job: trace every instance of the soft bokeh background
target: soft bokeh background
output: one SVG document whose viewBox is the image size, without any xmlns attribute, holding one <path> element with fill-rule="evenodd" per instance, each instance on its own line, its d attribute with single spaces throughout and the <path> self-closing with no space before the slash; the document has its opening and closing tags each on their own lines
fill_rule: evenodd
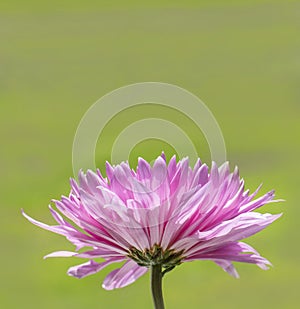
<svg viewBox="0 0 300 309">
<path fill-rule="evenodd" d="M 66 276 L 66 269 L 81 261 L 74 259 L 51 259 L 43 261 L 42 256 L 52 251 L 74 249 L 63 237 L 44 231 L 28 223 L 20 214 L 21 207 L 34 217 L 46 222 L 52 222 L 47 206 L 50 200 L 68 192 L 68 179 L 72 175 L 71 154 L 73 137 L 80 119 L 93 102 L 111 90 L 131 83 L 145 81 L 160 81 L 179 85 L 200 97 L 215 115 L 223 132 L 231 165 L 238 165 L 248 187 L 253 190 L 264 181 L 263 193 L 275 187 L 278 197 L 286 199 L 286 203 L 272 204 L 263 209 L 273 213 L 284 212 L 284 216 L 272 226 L 247 241 L 273 262 L 275 267 L 266 272 L 253 265 L 235 264 L 242 278 L 236 281 L 210 262 L 196 262 L 183 265 L 165 277 L 164 286 L 167 308 L 273 308 L 297 309 L 300 303 L 299 234 L 299 194 L 300 114 L 300 2 L 286 0 L 186 1 L 112 1 L 46 0 L 6 1 L 0 3 L 0 52 L 1 216 L 1 265 L 0 308 L 120 308 L 152 308 L 147 275 L 128 288 L 107 292 L 101 288 L 101 282 L 111 268 L 81 280 Z M 125 111 L 116 122 L 111 122 L 102 143 L 97 149 L 97 165 L 102 166 L 106 155 L 104 151 L 117 131 L 132 117 L 136 117 L 139 111 Z M 157 154 L 164 145 L 156 142 L 136 146 L 131 162 L 137 153 L 150 157 Z M 210 161 L 207 145 L 199 132 L 191 130 L 194 137 L 198 134 L 203 158 Z M 153 112 L 144 110 L 139 112 L 160 113 L 175 121 L 179 115 L 157 110 Z"/>
</svg>

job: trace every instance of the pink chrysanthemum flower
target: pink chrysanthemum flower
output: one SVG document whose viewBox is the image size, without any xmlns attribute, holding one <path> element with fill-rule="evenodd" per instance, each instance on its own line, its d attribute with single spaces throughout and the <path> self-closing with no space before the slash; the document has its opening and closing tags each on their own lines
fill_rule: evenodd
<svg viewBox="0 0 300 309">
<path fill-rule="evenodd" d="M 51 226 L 35 220 L 24 213 L 25 217 L 34 224 L 47 230 L 63 235 L 76 246 L 77 251 L 85 247 L 92 248 L 84 252 L 57 251 L 45 257 L 67 257 L 74 256 L 88 259 L 88 262 L 70 268 L 67 274 L 80 278 L 96 273 L 112 263 L 125 261 L 123 266 L 109 273 L 102 284 L 106 290 L 123 287 L 135 281 L 152 267 L 158 265 L 161 276 L 181 263 L 196 260 L 211 260 L 221 267 L 232 276 L 239 277 L 231 262 L 243 262 L 256 264 L 263 269 L 267 269 L 270 262 L 264 258 L 252 247 L 240 241 L 260 231 L 277 219 L 280 215 L 264 214 L 254 212 L 258 207 L 274 201 L 274 191 L 269 192 L 260 198 L 254 199 L 258 190 L 251 194 L 244 190 L 244 182 L 239 176 L 237 168 L 230 174 L 228 162 L 218 168 L 213 162 L 210 173 L 207 166 L 198 160 L 193 168 L 189 167 L 189 160 L 185 158 L 176 163 L 175 155 L 167 165 L 164 155 L 157 158 L 152 166 L 143 159 L 139 158 L 137 170 L 132 170 L 126 162 L 114 167 L 107 163 L 106 170 L 107 178 L 104 178 L 99 170 L 95 173 L 89 170 L 85 173 L 79 172 L 79 184 L 71 178 L 71 191 L 68 197 L 62 196 L 61 200 L 54 201 L 59 212 L 70 220 L 66 221 L 56 210 L 49 208 L 58 225 Z M 100 257 L 106 260 L 100 263 L 93 260 Z M 68 222 L 73 221 L 74 225 Z"/>
</svg>

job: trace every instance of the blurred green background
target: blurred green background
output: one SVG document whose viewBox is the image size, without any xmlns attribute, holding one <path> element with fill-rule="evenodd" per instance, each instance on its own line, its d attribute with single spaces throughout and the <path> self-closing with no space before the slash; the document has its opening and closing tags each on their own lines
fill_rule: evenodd
<svg viewBox="0 0 300 309">
<path fill-rule="evenodd" d="M 274 268 L 266 272 L 253 265 L 235 264 L 242 278 L 235 280 L 210 262 L 196 262 L 184 264 L 166 276 L 164 287 L 167 308 L 273 308 L 297 309 L 300 303 L 299 234 L 299 220 L 300 212 L 298 202 L 299 185 L 300 125 L 300 2 L 287 0 L 185 1 L 58 1 L 13 0 L 0 3 L 0 46 L 1 222 L 1 269 L 0 308 L 120 308 L 152 308 L 149 286 L 149 277 L 145 276 L 132 285 L 123 289 L 107 292 L 101 288 L 102 280 L 111 268 L 81 280 L 66 276 L 67 268 L 82 261 L 74 259 L 56 259 L 42 260 L 43 255 L 56 250 L 74 249 L 64 238 L 37 228 L 26 221 L 20 214 L 21 207 L 33 217 L 45 222 L 52 222 L 47 206 L 51 198 L 58 198 L 69 191 L 68 179 L 72 174 L 71 154 L 73 138 L 80 119 L 93 102 L 108 92 L 131 83 L 147 81 L 162 81 L 183 87 L 200 97 L 214 114 L 223 132 L 231 166 L 238 165 L 249 189 L 253 190 L 264 181 L 262 192 L 274 188 L 279 198 L 287 199 L 285 203 L 268 205 L 261 211 L 284 212 L 284 216 L 266 230 L 247 241 L 274 263 Z M 116 122 L 112 120 L 97 150 L 97 165 L 101 167 L 114 134 L 131 119 L 140 115 L 138 111 L 126 110 Z M 153 141 L 136 146 L 131 161 L 139 153 L 150 158 L 159 152 L 163 144 Z M 200 132 L 195 131 L 190 123 L 190 135 L 197 142 L 205 162 L 210 160 L 207 144 Z M 171 120 L 178 120 L 178 115 L 155 110 Z M 151 112 L 144 109 L 141 114 Z M 182 125 L 189 126 L 183 119 Z"/>
</svg>

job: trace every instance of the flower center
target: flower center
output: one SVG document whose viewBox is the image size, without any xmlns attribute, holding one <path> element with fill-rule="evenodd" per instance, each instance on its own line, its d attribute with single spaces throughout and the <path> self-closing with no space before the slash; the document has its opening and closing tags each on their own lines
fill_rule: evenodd
<svg viewBox="0 0 300 309">
<path fill-rule="evenodd" d="M 163 274 L 171 270 L 176 266 L 181 264 L 183 258 L 184 258 L 183 254 L 184 250 L 177 252 L 174 250 L 164 250 L 157 244 L 149 249 L 147 247 L 144 251 L 139 250 L 134 247 L 130 247 L 128 257 L 135 261 L 138 265 L 148 267 L 155 265 L 161 265 L 164 269 Z"/>
</svg>

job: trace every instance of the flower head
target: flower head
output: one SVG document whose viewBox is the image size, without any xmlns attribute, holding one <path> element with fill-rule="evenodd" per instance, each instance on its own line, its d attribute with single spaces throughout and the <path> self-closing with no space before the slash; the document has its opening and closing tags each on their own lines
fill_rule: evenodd
<svg viewBox="0 0 300 309">
<path fill-rule="evenodd" d="M 270 262 L 264 258 L 252 247 L 240 241 L 260 231 L 277 219 L 280 215 L 262 214 L 254 211 L 260 206 L 274 201 L 274 191 L 269 192 L 261 197 L 255 198 L 259 189 L 252 194 L 244 190 L 244 181 L 239 176 L 237 168 L 231 174 L 228 162 L 219 167 L 213 163 L 210 170 L 199 159 L 192 169 L 189 165 L 189 160 L 185 158 L 177 162 L 175 156 L 167 164 L 164 154 L 157 158 L 152 166 L 142 158 L 139 159 L 136 171 L 132 170 L 127 162 L 116 166 L 106 165 L 106 179 L 99 170 L 95 173 L 89 170 L 84 174 L 81 170 L 78 183 L 71 178 L 71 191 L 68 197 L 62 195 L 61 200 L 54 200 L 57 210 L 49 208 L 58 225 L 51 226 L 35 220 L 23 213 L 30 222 L 47 230 L 63 235 L 76 246 L 76 252 L 60 251 L 49 254 L 45 257 L 67 257 L 74 256 L 88 259 L 88 262 L 70 268 L 67 274 L 80 278 L 96 273 L 108 265 L 117 262 L 124 262 L 123 266 L 109 273 L 103 283 L 103 287 L 108 290 L 123 287 L 133 282 L 148 271 L 152 265 L 161 265 L 164 274 L 181 263 L 196 260 L 211 260 L 235 277 L 239 277 L 231 262 L 243 262 L 256 264 L 263 269 L 267 269 Z M 103 258 L 104 262 L 98 263 L 94 258 Z M 83 252 L 78 249 L 90 248 Z"/>
</svg>

